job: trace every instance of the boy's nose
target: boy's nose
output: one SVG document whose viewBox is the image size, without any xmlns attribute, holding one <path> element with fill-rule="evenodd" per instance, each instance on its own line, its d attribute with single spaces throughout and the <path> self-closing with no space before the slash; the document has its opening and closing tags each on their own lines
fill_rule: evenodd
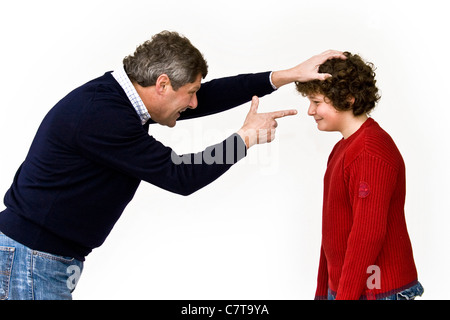
<svg viewBox="0 0 450 320">
<path fill-rule="evenodd" d="M 316 109 L 313 103 L 310 103 L 310 105 L 308 109 L 308 115 L 312 116 L 315 115 L 316 111 Z"/>
</svg>

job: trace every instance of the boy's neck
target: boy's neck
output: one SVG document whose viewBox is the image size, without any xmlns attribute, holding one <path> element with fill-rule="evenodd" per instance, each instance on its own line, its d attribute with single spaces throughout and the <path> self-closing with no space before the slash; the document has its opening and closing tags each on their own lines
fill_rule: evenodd
<svg viewBox="0 0 450 320">
<path fill-rule="evenodd" d="M 357 131 L 359 130 L 359 129 L 364 123 L 368 118 L 369 117 L 365 114 L 358 116 L 354 116 L 353 114 L 349 114 L 349 116 L 348 116 L 343 124 L 342 128 L 340 131 L 343 136 L 344 139 L 347 139 Z"/>
</svg>

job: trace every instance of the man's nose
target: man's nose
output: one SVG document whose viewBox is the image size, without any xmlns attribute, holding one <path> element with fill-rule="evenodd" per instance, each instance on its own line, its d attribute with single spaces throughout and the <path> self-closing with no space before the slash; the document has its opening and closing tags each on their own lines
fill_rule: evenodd
<svg viewBox="0 0 450 320">
<path fill-rule="evenodd" d="M 198 101 L 197 96 L 198 95 L 194 94 L 191 99 L 190 103 L 189 104 L 189 108 L 193 109 L 197 108 L 198 104 Z"/>
</svg>

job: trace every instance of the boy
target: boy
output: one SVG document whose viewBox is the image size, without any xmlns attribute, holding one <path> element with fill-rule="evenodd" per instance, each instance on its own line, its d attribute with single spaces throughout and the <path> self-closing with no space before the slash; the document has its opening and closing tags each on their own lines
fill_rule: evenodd
<svg viewBox="0 0 450 320">
<path fill-rule="evenodd" d="M 315 299 L 411 299 L 423 293 L 423 289 L 418 280 L 413 254 L 404 216 L 405 190 L 405 166 L 401 155 L 391 137 L 368 115 L 379 99 L 374 70 L 372 63 L 366 63 L 358 56 L 345 52 L 347 59 L 332 59 L 319 66 L 319 72 L 331 74 L 331 77 L 323 81 L 317 80 L 296 84 L 297 90 L 311 101 L 308 113 L 316 121 L 318 129 L 322 131 L 339 131 L 344 137 L 336 144 L 329 157 L 324 180 L 322 243 L 319 267 L 318 282 Z"/>
</svg>

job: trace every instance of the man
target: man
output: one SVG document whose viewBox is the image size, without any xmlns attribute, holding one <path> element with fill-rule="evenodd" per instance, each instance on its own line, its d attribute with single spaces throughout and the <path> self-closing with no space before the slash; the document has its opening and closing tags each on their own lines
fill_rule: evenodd
<svg viewBox="0 0 450 320">
<path fill-rule="evenodd" d="M 174 193 L 188 195 L 211 183 L 247 154 L 247 150 L 256 144 L 273 141 L 277 124 L 275 119 L 296 114 L 295 109 L 261 114 L 257 113 L 258 101 L 255 97 L 242 128 L 225 140 L 197 154 L 179 156 L 148 134 L 150 122 L 174 127 L 177 120 L 199 117 L 227 110 L 249 101 L 253 96 L 263 96 L 288 83 L 330 77 L 316 73 L 319 65 L 330 58 L 342 56 L 340 52 L 327 52 L 289 70 L 235 76 L 211 81 L 201 85 L 201 79 L 207 76 L 207 65 L 201 53 L 185 38 L 176 33 L 164 31 L 138 47 L 134 55 L 124 58 L 124 68 L 95 79 L 71 92 L 51 109 L 41 124 L 25 160 L 17 172 L 12 185 L 5 196 L 6 210 L 0 213 L 0 299 L 71 299 L 71 294 L 81 273 L 84 259 L 92 250 L 102 244 L 143 180 Z"/>
</svg>

